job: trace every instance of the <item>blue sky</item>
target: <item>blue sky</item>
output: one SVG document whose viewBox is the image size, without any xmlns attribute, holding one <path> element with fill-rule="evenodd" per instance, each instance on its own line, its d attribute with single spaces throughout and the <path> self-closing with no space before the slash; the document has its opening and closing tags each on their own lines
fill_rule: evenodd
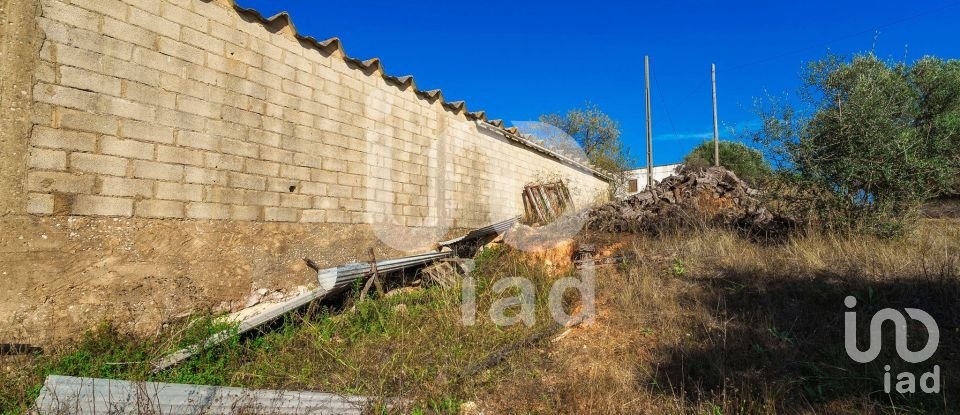
<svg viewBox="0 0 960 415">
<path fill-rule="evenodd" d="M 712 136 L 710 63 L 717 64 L 719 112 L 722 138 L 757 125 L 753 99 L 770 94 L 795 93 L 803 63 L 831 52 L 847 55 L 874 49 L 879 57 L 911 61 L 928 54 L 949 58 L 960 58 L 960 1 L 898 2 L 777 1 L 755 2 L 662 1 L 643 4 L 597 0 L 589 2 L 527 1 L 438 1 L 404 2 L 372 0 L 357 2 L 238 0 L 240 4 L 270 15 L 282 10 L 290 12 L 299 32 L 319 38 L 340 37 L 348 54 L 361 59 L 380 57 L 389 73 L 399 75 L 413 74 L 420 89 L 441 89 L 448 100 L 465 100 L 470 110 L 486 110 L 489 117 L 515 121 L 536 120 L 541 113 L 564 112 L 588 101 L 598 105 L 620 123 L 625 139 L 639 165 L 645 160 L 644 127 L 643 55 L 651 56 L 654 149 L 655 165 L 676 162 L 701 141 Z"/>
</svg>

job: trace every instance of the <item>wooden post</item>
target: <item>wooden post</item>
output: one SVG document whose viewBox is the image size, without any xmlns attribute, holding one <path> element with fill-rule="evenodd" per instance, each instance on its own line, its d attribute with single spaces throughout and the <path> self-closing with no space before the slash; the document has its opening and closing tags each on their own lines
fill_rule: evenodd
<svg viewBox="0 0 960 415">
<path fill-rule="evenodd" d="M 713 118 L 714 140 L 714 166 L 720 166 L 719 151 L 719 144 L 718 121 L 717 102 L 715 64 L 711 64 L 712 91 L 713 101 Z"/>
<path fill-rule="evenodd" d="M 650 90 L 650 79 L 649 56 L 644 56 L 645 78 L 645 82 L 646 86 L 645 90 L 646 112 L 646 124 L 647 158 L 647 188 L 649 189 L 653 184 L 653 162 L 652 129 L 651 101 Z"/>
</svg>

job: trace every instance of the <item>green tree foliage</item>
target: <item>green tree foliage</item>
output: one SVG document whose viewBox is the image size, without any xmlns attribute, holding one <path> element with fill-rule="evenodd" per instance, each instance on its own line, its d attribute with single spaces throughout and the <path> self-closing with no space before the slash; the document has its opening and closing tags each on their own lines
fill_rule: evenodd
<svg viewBox="0 0 960 415">
<path fill-rule="evenodd" d="M 621 139 L 621 133 L 619 124 L 597 106 L 588 102 L 583 108 L 572 109 L 565 114 L 547 114 L 540 117 L 541 122 L 555 126 L 563 132 L 573 138 L 576 144 L 583 152 L 588 161 L 595 166 L 614 174 L 615 178 L 611 187 L 611 194 L 616 194 L 625 184 L 625 177 L 623 172 L 629 169 L 633 162 L 630 152 Z"/>
<path fill-rule="evenodd" d="M 754 138 L 775 153 L 779 164 L 797 192 L 831 195 L 834 199 L 821 204 L 830 208 L 830 216 L 854 225 L 867 225 L 884 232 L 897 232 L 923 200 L 945 193 L 956 176 L 960 159 L 960 61 L 926 57 L 912 64 L 884 62 L 870 53 L 846 60 L 833 56 L 808 64 L 797 107 L 774 100 L 758 107 L 764 125 Z"/>
<path fill-rule="evenodd" d="M 761 152 L 738 142 L 720 140 L 718 144 L 721 165 L 734 172 L 739 177 L 752 185 L 758 183 L 760 179 L 770 174 L 771 168 Z M 689 167 L 708 167 L 714 165 L 714 144 L 711 140 L 703 143 L 690 152 L 684 159 L 683 163 Z"/>
<path fill-rule="evenodd" d="M 564 114 L 548 114 L 540 117 L 540 121 L 555 126 L 573 138 L 583 151 L 590 162 L 596 166 L 611 172 L 619 172 L 629 169 L 632 160 L 628 149 L 621 140 L 621 133 L 619 124 L 597 106 L 589 103 L 582 108 L 573 109 Z"/>
</svg>

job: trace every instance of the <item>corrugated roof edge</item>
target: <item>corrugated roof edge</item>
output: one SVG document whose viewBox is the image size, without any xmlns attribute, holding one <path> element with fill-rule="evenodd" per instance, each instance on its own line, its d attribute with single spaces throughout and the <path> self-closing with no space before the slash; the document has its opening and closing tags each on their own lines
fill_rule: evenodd
<svg viewBox="0 0 960 415">
<path fill-rule="evenodd" d="M 307 43 L 326 54 L 333 49 L 338 51 L 345 61 L 362 70 L 368 75 L 378 72 L 388 82 L 402 88 L 412 88 L 414 93 L 418 96 L 432 102 L 439 100 L 445 109 L 456 114 L 463 114 L 468 120 L 472 120 L 494 127 L 506 137 L 525 145 L 536 151 L 549 155 L 562 163 L 586 170 L 602 179 L 609 180 L 613 178 L 611 173 L 591 165 L 579 162 L 538 144 L 521 134 L 517 127 L 506 127 L 502 119 L 489 120 L 485 111 L 468 111 L 465 101 L 457 101 L 447 102 L 440 89 L 424 91 L 417 88 L 413 75 L 395 76 L 387 74 L 379 58 L 363 60 L 348 56 L 345 51 L 339 38 L 335 37 L 322 41 L 310 36 L 301 35 L 296 28 L 290 15 L 286 12 L 281 12 L 268 18 L 264 16 L 257 10 L 240 6 L 233 0 L 202 0 L 206 2 L 214 2 L 226 5 L 233 8 L 238 14 L 250 16 L 261 22 L 266 27 L 273 27 L 277 30 L 282 30 L 284 26 L 289 28 L 293 36 L 299 41 Z"/>
</svg>

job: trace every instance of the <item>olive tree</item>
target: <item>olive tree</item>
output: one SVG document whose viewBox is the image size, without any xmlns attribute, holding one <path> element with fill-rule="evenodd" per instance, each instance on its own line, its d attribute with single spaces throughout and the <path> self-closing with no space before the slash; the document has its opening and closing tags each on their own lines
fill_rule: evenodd
<svg viewBox="0 0 960 415">
<path fill-rule="evenodd" d="M 573 109 L 564 114 L 547 114 L 540 117 L 541 122 L 552 125 L 571 137 L 580 148 L 587 159 L 593 165 L 616 175 L 612 190 L 615 194 L 624 183 L 623 172 L 629 169 L 633 161 L 628 149 L 621 139 L 621 133 L 619 124 L 597 106 L 589 103 L 582 108 Z"/>
<path fill-rule="evenodd" d="M 834 210 L 832 217 L 839 217 L 851 224 L 865 224 L 885 232 L 896 232 L 924 200 L 946 192 L 957 172 L 960 140 L 960 63 L 927 57 L 911 65 L 883 61 L 870 53 L 845 60 L 833 55 L 808 64 L 797 105 L 774 100 L 765 102 L 758 107 L 763 124 L 753 137 L 776 156 L 779 167 L 800 185 L 818 188 L 818 194 L 828 194 L 835 199 L 823 204 Z"/>
</svg>

